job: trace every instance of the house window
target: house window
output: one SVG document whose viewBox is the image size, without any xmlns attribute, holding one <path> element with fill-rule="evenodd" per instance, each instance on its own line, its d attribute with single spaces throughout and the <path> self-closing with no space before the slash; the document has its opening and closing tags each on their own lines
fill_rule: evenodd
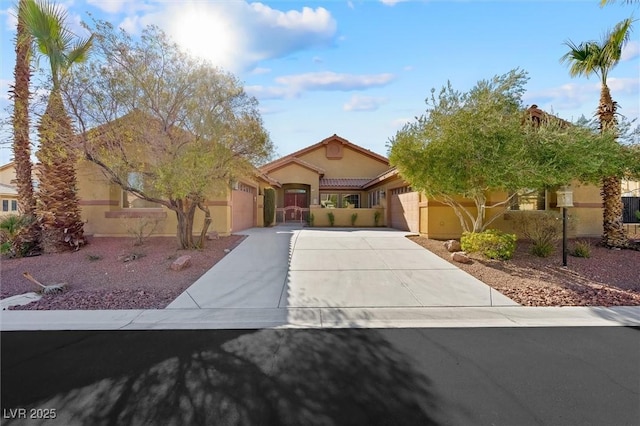
<svg viewBox="0 0 640 426">
<path fill-rule="evenodd" d="M 321 202 L 320 203 L 323 208 L 337 208 L 338 206 L 338 195 L 336 194 L 320 193 L 321 198 Z"/>
<path fill-rule="evenodd" d="M 151 202 L 140 198 L 136 195 L 130 192 L 123 190 L 122 193 L 122 208 L 159 208 L 160 206 L 156 203 Z M 131 172 L 128 176 L 128 184 L 129 186 L 139 190 L 144 190 L 144 177 L 142 173 L 138 172 Z"/>
<path fill-rule="evenodd" d="M 360 195 L 358 194 L 345 194 L 343 195 L 342 196 L 342 203 L 341 207 L 346 208 L 351 207 L 355 208 L 359 208 L 360 206 Z"/>
<path fill-rule="evenodd" d="M 2 200 L 2 211 L 5 212 L 9 211 L 9 200 Z"/>
<path fill-rule="evenodd" d="M 509 209 L 516 211 L 525 211 L 546 210 L 546 190 L 524 189 L 519 191 L 518 191 L 511 201 Z"/>
<path fill-rule="evenodd" d="M 377 205 L 380 205 L 381 191 L 382 190 L 374 190 L 370 192 L 369 191 L 368 197 L 369 195 L 369 207 L 373 207 Z"/>
<path fill-rule="evenodd" d="M 13 211 L 17 211 L 18 209 L 18 207 L 17 200 L 11 200 L 11 210 Z"/>
</svg>

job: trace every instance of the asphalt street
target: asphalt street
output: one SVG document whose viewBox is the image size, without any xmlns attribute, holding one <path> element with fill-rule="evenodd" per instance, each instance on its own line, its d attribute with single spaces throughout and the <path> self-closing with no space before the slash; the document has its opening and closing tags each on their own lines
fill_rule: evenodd
<svg viewBox="0 0 640 426">
<path fill-rule="evenodd" d="M 614 327 L 555 327 L 551 328 L 395 329 L 306 329 L 2 332 L 0 338 L 2 424 L 91 425 L 315 425 L 640 425 L 640 328 Z"/>
</svg>

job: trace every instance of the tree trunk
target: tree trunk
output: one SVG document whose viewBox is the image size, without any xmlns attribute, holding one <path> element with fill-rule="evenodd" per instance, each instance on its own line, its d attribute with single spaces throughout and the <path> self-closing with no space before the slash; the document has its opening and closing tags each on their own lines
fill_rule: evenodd
<svg viewBox="0 0 640 426">
<path fill-rule="evenodd" d="M 603 179 L 601 193 L 603 200 L 603 229 L 602 244 L 608 247 L 626 248 L 628 245 L 628 240 L 623 223 L 623 205 L 621 195 L 621 180 L 617 177 L 608 177 Z"/>
<path fill-rule="evenodd" d="M 40 147 L 37 156 L 41 164 L 39 171 L 40 183 L 38 194 L 37 216 L 42 230 L 42 248 L 45 253 L 53 253 L 73 249 L 77 249 L 84 244 L 83 227 L 77 194 L 77 181 L 75 169 L 76 156 L 72 145 L 73 133 L 70 120 L 65 111 L 61 95 L 58 90 L 52 90 L 46 110 L 42 117 L 38 130 L 40 141 Z"/>
<path fill-rule="evenodd" d="M 603 227 L 602 242 L 605 246 L 623 248 L 628 247 L 628 239 L 623 225 L 622 216 L 623 206 L 621 196 L 621 182 L 620 177 L 612 176 L 603 179 L 601 193 L 603 200 Z M 601 90 L 600 101 L 597 113 L 600 123 L 601 132 L 616 128 L 617 122 L 615 115 L 617 108 L 617 104 L 612 99 L 608 86 L 604 83 Z"/>
<path fill-rule="evenodd" d="M 193 231 L 195 212 L 198 203 L 188 199 L 178 200 L 175 204 L 175 210 L 178 223 L 177 228 L 177 241 L 180 249 L 194 249 L 198 248 L 193 239 Z"/>
<path fill-rule="evenodd" d="M 28 217 L 27 225 L 22 228 L 14 238 L 14 244 L 17 253 L 28 254 L 38 251 L 39 237 L 39 227 L 34 219 L 36 206 L 33 188 L 32 173 L 31 150 L 29 135 L 29 89 L 31 73 L 30 65 L 31 53 L 31 38 L 21 17 L 25 4 L 25 0 L 20 0 L 18 4 L 18 19 L 15 51 L 17 56 L 14 71 L 15 82 L 12 92 L 14 105 L 13 118 L 13 130 L 14 134 L 13 149 L 18 197 L 19 212 Z"/>
</svg>

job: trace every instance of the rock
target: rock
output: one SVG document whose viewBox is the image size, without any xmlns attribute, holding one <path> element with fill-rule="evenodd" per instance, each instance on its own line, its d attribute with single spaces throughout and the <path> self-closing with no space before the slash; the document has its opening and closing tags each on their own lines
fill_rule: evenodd
<svg viewBox="0 0 640 426">
<path fill-rule="evenodd" d="M 225 254 L 231 253 L 230 252 L 231 250 L 227 248 L 226 248 L 223 250 Z"/>
<path fill-rule="evenodd" d="M 472 263 L 472 260 L 468 257 L 466 252 L 459 251 L 451 254 L 451 259 L 456 262 L 463 263 L 467 264 Z"/>
<path fill-rule="evenodd" d="M 457 252 L 461 251 L 461 246 L 459 241 L 455 240 L 449 240 L 444 243 L 444 247 L 450 252 Z"/>
<path fill-rule="evenodd" d="M 182 255 L 184 256 L 181 256 L 177 259 L 171 264 L 170 269 L 176 271 L 180 271 L 190 266 L 191 264 L 191 256 L 186 255 Z"/>
<path fill-rule="evenodd" d="M 207 234 L 207 239 L 210 240 L 215 240 L 219 239 L 219 235 L 216 231 L 212 231 Z"/>
</svg>

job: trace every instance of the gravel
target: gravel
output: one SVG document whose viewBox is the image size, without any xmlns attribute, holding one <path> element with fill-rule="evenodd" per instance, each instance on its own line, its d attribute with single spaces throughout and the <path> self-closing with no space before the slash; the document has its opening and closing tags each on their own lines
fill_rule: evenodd
<svg viewBox="0 0 640 426">
<path fill-rule="evenodd" d="M 30 310 L 163 309 L 203 274 L 226 255 L 225 250 L 233 250 L 242 240 L 244 236 L 232 235 L 207 242 L 205 249 L 191 251 L 177 250 L 175 238 L 163 237 L 151 237 L 143 246 L 134 246 L 132 238 L 91 238 L 88 245 L 76 252 L 17 259 L 2 259 L 0 266 L 0 299 L 37 290 L 35 285 L 26 280 L 21 274 L 27 271 L 43 284 L 67 283 L 63 294 L 46 295 L 38 302 L 12 308 Z M 560 248 L 549 258 L 538 258 L 529 253 L 530 243 L 520 241 L 513 259 L 506 261 L 488 260 L 472 253 L 472 264 L 454 264 L 522 305 L 531 306 L 640 306 L 640 251 L 612 250 L 597 246 L 597 240 L 591 240 L 591 258 L 568 257 L 568 268 L 563 268 Z M 443 242 L 422 237 L 409 237 L 415 242 L 450 262 L 450 254 L 444 247 Z M 181 271 L 172 271 L 169 267 L 172 261 L 185 254 L 191 256 L 191 266 Z"/>
<path fill-rule="evenodd" d="M 591 254 L 589 258 L 568 257 L 567 268 L 562 266 L 562 250 L 560 245 L 550 257 L 542 258 L 530 254 L 531 244 L 521 240 L 512 259 L 507 261 L 485 259 L 481 255 L 471 254 L 473 262 L 469 264 L 454 263 L 450 259 L 450 254 L 444 247 L 444 242 L 420 237 L 409 237 L 415 242 L 426 248 L 519 303 L 526 306 L 640 306 L 640 251 L 628 250 L 613 250 L 597 245 L 598 239 L 587 240 L 591 243 Z M 574 241 L 569 240 L 569 248 L 573 247 Z"/>
<path fill-rule="evenodd" d="M 76 252 L 70 252 L 26 258 L 2 259 L 0 266 L 0 298 L 39 290 L 36 286 L 21 275 L 26 271 L 43 284 L 66 283 L 65 290 L 60 294 L 45 295 L 37 302 L 11 308 L 29 310 L 60 310 L 71 309 L 88 310 L 111 309 L 163 309 L 208 270 L 226 255 L 225 250 L 233 250 L 245 236 L 233 235 L 206 242 L 204 250 L 176 250 L 176 240 L 172 237 L 150 237 L 143 245 L 135 246 L 132 238 L 104 237 L 91 238 L 88 244 Z M 170 270 L 171 262 L 183 255 L 191 256 L 191 266 L 181 271 Z"/>
</svg>

